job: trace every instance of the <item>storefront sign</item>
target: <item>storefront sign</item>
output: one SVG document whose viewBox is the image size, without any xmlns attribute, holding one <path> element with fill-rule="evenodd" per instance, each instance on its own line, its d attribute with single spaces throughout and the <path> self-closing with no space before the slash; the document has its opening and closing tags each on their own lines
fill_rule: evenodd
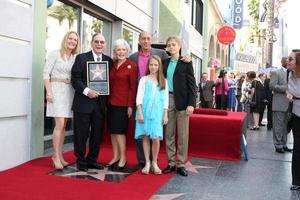
<svg viewBox="0 0 300 200">
<path fill-rule="evenodd" d="M 234 4 L 233 19 L 233 27 L 236 29 L 240 29 L 242 27 L 243 23 L 243 0 L 234 0 Z"/>
<path fill-rule="evenodd" d="M 220 43 L 224 44 L 225 45 L 231 44 L 235 39 L 236 35 L 236 34 L 235 30 L 230 26 L 226 26 L 228 25 L 222 27 L 218 30 L 217 37 Z"/>
</svg>

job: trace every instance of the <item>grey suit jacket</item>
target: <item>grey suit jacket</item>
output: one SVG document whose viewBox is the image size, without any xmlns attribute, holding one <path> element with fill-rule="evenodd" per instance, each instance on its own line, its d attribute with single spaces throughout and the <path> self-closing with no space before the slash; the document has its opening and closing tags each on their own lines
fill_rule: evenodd
<svg viewBox="0 0 300 200">
<path fill-rule="evenodd" d="M 289 102 L 286 96 L 287 84 L 287 72 L 283 69 L 281 68 L 277 70 L 272 72 L 271 71 L 271 76 L 269 86 L 272 91 L 273 91 L 272 108 L 273 111 L 280 111 L 284 112 L 287 111 Z"/>
<path fill-rule="evenodd" d="M 155 48 L 151 48 L 151 55 L 156 55 L 160 57 L 162 61 L 163 60 L 164 60 L 168 58 L 169 57 L 167 53 L 164 50 Z M 131 54 L 129 58 L 132 60 L 138 65 L 138 62 L 139 52 L 136 52 L 132 54 L 132 56 Z M 140 77 L 140 73 L 138 70 L 138 79 L 142 78 Z"/>
<path fill-rule="evenodd" d="M 213 101 L 213 88 L 215 85 L 214 81 L 208 80 L 207 81 L 203 88 L 201 88 L 201 81 L 199 84 L 200 100 L 203 101 Z"/>
</svg>

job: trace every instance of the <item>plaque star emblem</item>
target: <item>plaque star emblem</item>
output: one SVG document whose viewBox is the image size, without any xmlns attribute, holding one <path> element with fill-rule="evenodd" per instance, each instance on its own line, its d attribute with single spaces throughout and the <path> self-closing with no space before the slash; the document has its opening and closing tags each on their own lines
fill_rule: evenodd
<svg viewBox="0 0 300 200">
<path fill-rule="evenodd" d="M 152 200 L 174 200 L 179 197 L 184 195 L 186 193 L 175 193 L 173 194 L 162 194 L 154 195 L 149 199 Z"/>
<path fill-rule="evenodd" d="M 215 167 L 208 166 L 196 165 L 192 164 L 189 160 L 185 165 L 187 171 L 189 171 L 195 173 L 199 173 L 197 169 L 210 169 Z"/>
<path fill-rule="evenodd" d="M 100 69 L 101 68 L 97 65 L 95 69 L 91 70 L 91 71 L 93 74 L 93 78 L 91 79 L 96 80 L 94 79 L 99 78 L 101 80 L 103 80 L 104 79 L 103 74 L 103 72 L 106 72 L 104 70 Z"/>
</svg>

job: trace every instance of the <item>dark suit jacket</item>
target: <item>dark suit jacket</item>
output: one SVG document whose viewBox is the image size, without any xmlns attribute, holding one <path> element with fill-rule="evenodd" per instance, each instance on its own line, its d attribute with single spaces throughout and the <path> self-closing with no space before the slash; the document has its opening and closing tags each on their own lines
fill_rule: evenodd
<svg viewBox="0 0 300 200">
<path fill-rule="evenodd" d="M 200 81 L 199 86 L 200 100 L 203 101 L 213 101 L 213 88 L 215 85 L 214 81 L 208 80 L 207 79 L 206 83 L 202 89 L 201 87 L 201 83 Z"/>
<path fill-rule="evenodd" d="M 191 106 L 195 107 L 196 105 L 196 85 L 193 68 L 192 63 L 193 62 L 186 63 L 180 60 L 179 59 L 175 69 L 173 77 L 173 92 L 175 104 L 175 108 L 180 111 L 184 110 L 188 107 L 186 106 Z M 167 59 L 163 61 L 164 73 L 165 77 L 167 77 L 167 71 L 170 60 L 170 58 Z"/>
<path fill-rule="evenodd" d="M 94 61 L 92 51 L 91 51 L 77 55 L 71 71 L 71 80 L 73 88 L 75 89 L 75 93 L 73 101 L 72 110 L 76 112 L 83 113 L 91 113 L 95 107 L 98 102 L 101 107 L 101 108 L 105 109 L 106 103 L 106 96 L 100 96 L 97 98 L 91 99 L 83 94 L 84 89 L 87 87 L 87 61 Z M 103 54 L 102 57 L 102 61 L 108 61 L 109 65 L 110 69 L 112 65 L 112 59 L 109 57 Z"/>
</svg>

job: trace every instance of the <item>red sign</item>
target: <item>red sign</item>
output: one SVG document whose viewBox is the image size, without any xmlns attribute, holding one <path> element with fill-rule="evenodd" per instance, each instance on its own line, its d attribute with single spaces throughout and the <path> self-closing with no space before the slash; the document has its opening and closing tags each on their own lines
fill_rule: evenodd
<svg viewBox="0 0 300 200">
<path fill-rule="evenodd" d="M 230 26 L 224 26 L 222 27 L 218 30 L 217 37 L 220 43 L 224 44 L 225 45 L 231 44 L 235 39 L 236 35 L 236 33 L 234 29 Z"/>
</svg>

